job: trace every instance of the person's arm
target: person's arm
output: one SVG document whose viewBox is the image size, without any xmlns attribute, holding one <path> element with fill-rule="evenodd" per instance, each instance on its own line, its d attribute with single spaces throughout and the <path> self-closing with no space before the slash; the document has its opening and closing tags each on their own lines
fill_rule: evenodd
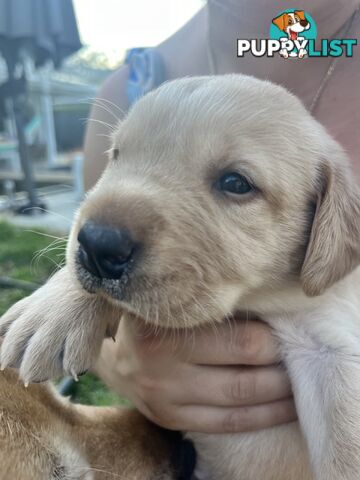
<svg viewBox="0 0 360 480">
<path fill-rule="evenodd" d="M 116 125 L 118 120 L 122 118 L 128 109 L 129 105 L 126 94 L 126 84 L 128 76 L 128 67 L 125 65 L 111 75 L 101 88 L 91 110 L 85 137 L 84 150 L 85 161 L 84 166 L 84 186 L 86 191 L 93 187 L 101 175 L 107 164 L 107 156 L 106 152 L 110 146 L 110 140 L 109 136 Z"/>
</svg>

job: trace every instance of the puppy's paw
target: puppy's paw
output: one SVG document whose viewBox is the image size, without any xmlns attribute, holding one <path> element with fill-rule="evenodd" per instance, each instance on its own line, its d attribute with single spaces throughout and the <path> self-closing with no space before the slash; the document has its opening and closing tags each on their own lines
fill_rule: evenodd
<svg viewBox="0 0 360 480">
<path fill-rule="evenodd" d="M 20 369 L 20 378 L 26 383 L 44 381 L 65 374 L 69 374 L 75 377 L 89 368 L 94 362 L 99 352 L 102 341 L 109 328 L 115 330 L 119 319 L 119 311 L 97 296 L 88 295 L 73 281 L 66 268 L 56 273 L 47 283 L 33 294 L 14 305 L 0 320 L 0 336 L 5 335 L 1 348 L 1 368 L 12 367 Z"/>
</svg>

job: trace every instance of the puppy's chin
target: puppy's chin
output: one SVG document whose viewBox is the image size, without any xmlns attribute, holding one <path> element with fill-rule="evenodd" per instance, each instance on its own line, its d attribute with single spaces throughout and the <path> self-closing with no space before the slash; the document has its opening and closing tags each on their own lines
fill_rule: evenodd
<svg viewBox="0 0 360 480">
<path fill-rule="evenodd" d="M 237 308 L 239 299 L 245 292 L 237 285 L 225 285 L 206 288 L 195 283 L 183 281 L 173 282 L 166 278 L 145 278 L 139 275 L 131 265 L 122 275 L 120 279 L 112 279 L 100 278 L 84 268 L 79 260 L 79 256 L 75 256 L 73 266 L 76 276 L 82 287 L 86 292 L 104 297 L 111 303 L 125 311 L 145 320 L 149 323 L 164 328 L 191 328 L 212 323 L 219 323 L 225 318 L 229 318 Z"/>
<path fill-rule="evenodd" d="M 182 289 L 172 284 L 169 289 L 158 288 L 154 288 L 150 291 L 145 292 L 140 289 L 132 289 L 127 290 L 124 300 L 126 309 L 128 304 L 132 312 L 146 320 L 147 323 L 163 328 L 170 329 L 189 329 L 212 324 L 218 324 L 229 318 L 233 317 L 233 312 L 237 311 L 237 297 L 232 297 L 230 302 L 226 301 L 230 298 L 223 295 L 223 291 L 219 292 L 215 291 L 211 292 L 197 291 L 195 296 L 191 291 L 191 288 L 187 289 L 182 284 Z M 129 294 L 129 304 L 126 298 Z"/>
</svg>

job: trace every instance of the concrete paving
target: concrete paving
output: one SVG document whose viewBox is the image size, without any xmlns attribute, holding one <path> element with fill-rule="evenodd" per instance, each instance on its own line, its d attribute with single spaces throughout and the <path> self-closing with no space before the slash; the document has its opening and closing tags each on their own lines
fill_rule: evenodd
<svg viewBox="0 0 360 480">
<path fill-rule="evenodd" d="M 46 206 L 46 212 L 40 212 L 33 215 L 15 215 L 10 212 L 5 211 L 0 213 L 0 219 L 4 219 L 15 225 L 17 225 L 29 229 L 43 229 L 59 233 L 68 233 L 72 223 L 74 215 L 80 203 L 73 189 L 69 188 L 69 189 L 56 192 L 51 192 L 40 195 L 41 200 L 45 202 Z"/>
</svg>

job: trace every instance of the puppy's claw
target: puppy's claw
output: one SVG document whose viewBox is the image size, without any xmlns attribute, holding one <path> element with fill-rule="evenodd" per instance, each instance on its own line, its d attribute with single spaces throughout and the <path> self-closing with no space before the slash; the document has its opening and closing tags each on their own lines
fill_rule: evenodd
<svg viewBox="0 0 360 480">
<path fill-rule="evenodd" d="M 111 318 L 108 322 L 107 324 L 105 336 L 107 338 L 111 338 L 115 343 L 115 339 L 119 324 L 119 321 L 120 319 L 118 315 L 114 315 L 114 318 Z"/>
<path fill-rule="evenodd" d="M 5 357 L 2 351 L 0 354 L 1 361 L 0 359 L 0 371 L 4 371 L 5 369 L 9 367 L 9 363 Z"/>
</svg>

